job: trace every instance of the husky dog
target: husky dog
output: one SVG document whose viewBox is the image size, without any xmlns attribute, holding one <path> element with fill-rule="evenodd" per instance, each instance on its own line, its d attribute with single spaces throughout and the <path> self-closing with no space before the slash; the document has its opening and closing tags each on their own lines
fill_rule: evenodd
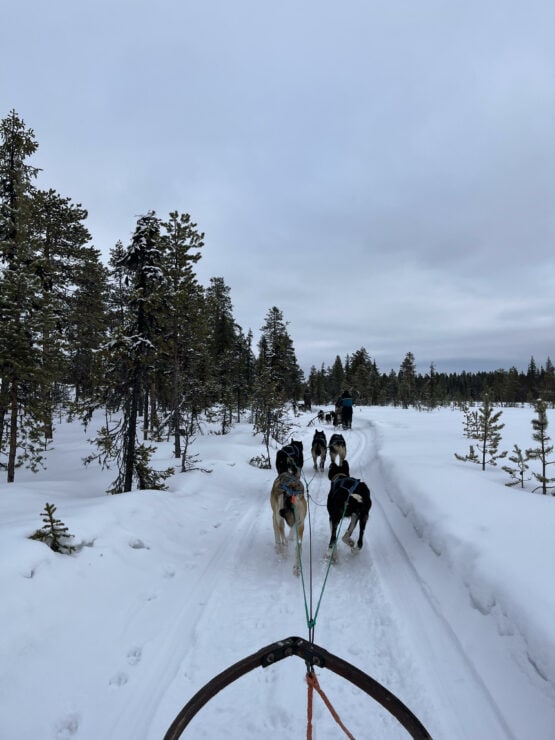
<svg viewBox="0 0 555 740">
<path fill-rule="evenodd" d="M 276 455 L 276 469 L 278 474 L 285 472 L 289 472 L 300 478 L 302 468 L 304 463 L 303 450 L 303 442 L 292 440 L 290 444 L 285 446 L 279 450 Z"/>
<path fill-rule="evenodd" d="M 334 433 L 330 438 L 329 445 L 328 445 L 330 453 L 330 461 L 334 463 L 336 462 L 337 457 L 339 457 L 340 462 L 344 462 L 346 455 L 346 443 L 344 438 L 342 434 Z"/>
<path fill-rule="evenodd" d="M 327 502 L 331 534 L 326 557 L 336 559 L 337 551 L 336 547 L 337 535 L 337 530 L 343 517 L 348 517 L 351 521 L 342 539 L 353 551 L 362 549 L 364 533 L 372 504 L 370 491 L 366 483 L 349 475 L 348 461 L 344 460 L 340 465 L 331 462 L 328 474 L 331 484 Z M 351 536 L 357 524 L 359 525 L 359 534 L 356 546 Z"/>
<path fill-rule="evenodd" d="M 287 539 L 285 533 L 285 522 L 290 529 L 289 534 L 291 538 L 297 537 L 296 555 L 293 571 L 296 576 L 300 574 L 300 562 L 305 519 L 307 512 L 307 504 L 303 482 L 296 475 L 287 471 L 279 474 L 273 483 L 270 495 L 276 550 L 283 553 L 287 545 Z"/>
<path fill-rule="evenodd" d="M 325 462 L 327 453 L 327 442 L 325 433 L 323 431 L 315 430 L 311 447 L 311 452 L 313 460 L 314 470 L 323 470 L 325 466 Z M 318 462 L 318 457 L 319 459 L 319 465 Z"/>
</svg>

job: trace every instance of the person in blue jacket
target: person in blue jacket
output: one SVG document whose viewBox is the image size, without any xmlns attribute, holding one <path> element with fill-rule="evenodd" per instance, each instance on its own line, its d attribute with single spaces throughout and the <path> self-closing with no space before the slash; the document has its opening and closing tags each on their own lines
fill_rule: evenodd
<svg viewBox="0 0 555 740">
<path fill-rule="evenodd" d="M 349 391 L 345 390 L 341 397 L 341 409 L 342 425 L 344 429 L 349 429 L 352 427 L 353 405 L 353 399 Z"/>
</svg>

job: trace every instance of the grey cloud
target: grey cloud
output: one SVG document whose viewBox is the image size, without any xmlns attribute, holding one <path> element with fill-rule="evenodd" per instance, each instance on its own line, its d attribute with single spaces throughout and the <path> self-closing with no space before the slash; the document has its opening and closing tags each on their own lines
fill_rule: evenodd
<svg viewBox="0 0 555 740">
<path fill-rule="evenodd" d="M 555 235 L 555 53 L 552 39 L 555 5 L 548 0 L 447 3 L 437 0 L 380 2 L 349 0 L 339 7 L 329 0 L 267 4 L 253 0 L 149 3 L 134 0 L 37 3 L 29 0 L 4 8 L 5 28 L 25 28 L 25 54 L 20 34 L 9 33 L 0 50 L 5 115 L 13 106 L 36 131 L 41 181 L 86 206 L 94 242 L 106 256 L 117 239 L 128 242 L 138 215 L 153 207 L 162 216 L 174 209 L 189 212 L 207 237 L 198 273 L 205 284 L 212 275 L 226 278 L 240 325 L 257 331 L 272 304 L 284 310 L 302 367 L 321 365 L 364 345 L 382 368 L 397 367 L 409 348 L 425 367 L 432 360 L 461 368 L 461 363 L 526 364 L 532 353 L 540 363 L 553 351 L 553 246 Z"/>
</svg>

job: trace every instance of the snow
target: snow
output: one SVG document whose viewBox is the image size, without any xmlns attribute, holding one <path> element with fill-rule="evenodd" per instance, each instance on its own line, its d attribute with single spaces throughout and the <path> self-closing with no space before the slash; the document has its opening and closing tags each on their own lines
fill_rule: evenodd
<svg viewBox="0 0 555 740">
<path fill-rule="evenodd" d="M 246 421 L 222 437 L 207 423 L 193 445 L 203 469 L 172 476 L 167 492 L 145 491 L 109 496 L 104 493 L 116 473 L 81 464 L 95 430 L 60 420 L 46 470 L 36 475 L 19 469 L 15 484 L 5 485 L 0 496 L 0 739 L 5 740 L 159 740 L 185 703 L 217 673 L 272 642 L 294 635 L 309 639 L 302 580 L 293 575 L 294 544 L 284 558 L 275 552 L 269 498 L 274 471 L 257 469 L 248 463 L 264 449 Z M 330 568 L 313 632 L 315 643 L 366 672 L 389 689 L 412 710 L 436 740 L 523 738 L 551 740 L 555 737 L 555 498 L 506 487 L 507 473 L 455 460 L 454 452 L 466 453 L 462 412 L 449 409 L 422 412 L 382 407 L 355 408 L 353 429 L 345 432 L 351 473 L 367 481 L 374 499 L 363 550 L 355 555 L 340 541 L 338 562 Z M 263 738 L 271 740 L 306 736 L 307 693 L 304 661 L 293 657 L 241 677 L 204 706 L 183 733 L 183 738 Z M 315 412 L 296 416 L 293 436 L 305 443 L 304 475 L 310 496 L 310 527 L 305 530 L 303 565 L 310 614 L 320 597 L 328 563 L 324 559 L 329 533 L 325 503 L 329 483 L 326 474 L 313 471 L 309 451 L 314 428 L 334 429 L 327 425 L 308 425 Z M 318 682 L 355 738 L 405 738 L 409 734 L 381 706 L 332 671 L 318 669 Z M 28 536 L 40 527 L 45 502 L 56 504 L 56 514 L 68 527 L 79 550 L 71 555 L 58 554 Z M 504 408 L 503 449 L 532 447 L 532 408 Z M 319 697 L 314 695 L 314 740 L 345 737 Z M 157 459 L 160 469 L 172 465 L 172 442 L 158 446 Z"/>
</svg>

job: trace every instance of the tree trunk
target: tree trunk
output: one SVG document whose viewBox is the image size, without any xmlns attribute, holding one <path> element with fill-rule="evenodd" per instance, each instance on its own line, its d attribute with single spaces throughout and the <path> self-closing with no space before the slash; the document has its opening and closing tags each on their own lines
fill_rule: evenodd
<svg viewBox="0 0 555 740">
<path fill-rule="evenodd" d="M 147 387 L 145 390 L 143 409 L 143 438 L 145 441 L 148 440 L 149 412 L 149 391 Z"/>
<path fill-rule="evenodd" d="M 181 458 L 181 436 L 180 432 L 181 418 L 179 403 L 179 375 L 177 353 L 174 353 L 174 362 L 172 384 L 172 418 L 174 438 L 174 457 L 177 459 Z"/>
<path fill-rule="evenodd" d="M 150 432 L 150 439 L 155 439 L 155 427 L 157 424 L 157 413 L 156 390 L 156 385 L 153 379 L 150 384 L 150 426 L 149 424 Z"/>
<path fill-rule="evenodd" d="M 9 483 L 14 482 L 15 476 L 15 469 L 17 446 L 17 413 L 18 409 L 17 396 L 17 392 L 18 386 L 17 381 L 14 377 L 11 382 L 10 395 L 10 409 L 11 413 L 10 420 L 9 447 L 7 473 L 7 482 Z"/>
<path fill-rule="evenodd" d="M 124 481 L 123 492 L 128 492 L 132 490 L 133 474 L 135 463 L 135 447 L 138 407 L 138 383 L 135 383 L 132 389 L 127 429 L 127 433 L 124 466 Z"/>
</svg>

